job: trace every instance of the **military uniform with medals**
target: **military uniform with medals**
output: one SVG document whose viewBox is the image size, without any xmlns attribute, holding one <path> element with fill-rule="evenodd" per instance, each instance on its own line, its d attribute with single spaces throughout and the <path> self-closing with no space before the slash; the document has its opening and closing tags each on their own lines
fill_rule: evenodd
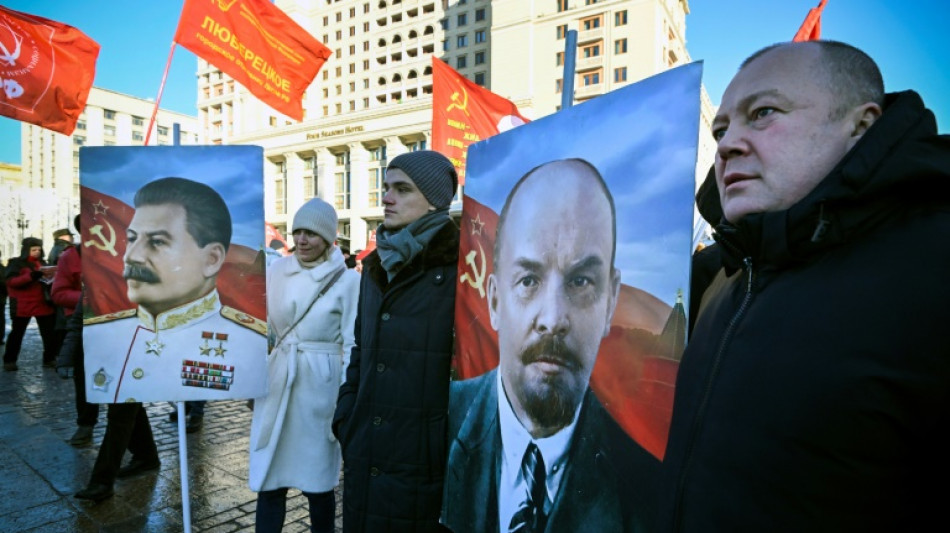
<svg viewBox="0 0 950 533">
<path fill-rule="evenodd" d="M 86 356 L 86 385 L 88 402 L 99 403 L 240 399 L 261 397 L 266 393 L 266 323 L 247 314 L 221 304 L 217 291 L 213 291 L 199 299 L 154 316 L 141 308 L 102 315 L 84 320 L 84 348 Z"/>
</svg>

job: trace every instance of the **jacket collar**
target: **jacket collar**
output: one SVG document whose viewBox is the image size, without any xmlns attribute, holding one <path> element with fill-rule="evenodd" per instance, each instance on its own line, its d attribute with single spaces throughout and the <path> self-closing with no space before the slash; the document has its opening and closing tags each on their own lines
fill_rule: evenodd
<svg viewBox="0 0 950 533">
<path fill-rule="evenodd" d="M 449 221 L 434 235 L 428 246 L 397 274 L 390 284 L 388 280 L 386 273 L 381 264 L 378 252 L 374 250 L 363 261 L 364 274 L 368 274 L 381 290 L 385 290 L 389 285 L 394 284 L 415 274 L 433 267 L 455 264 L 458 262 L 459 239 L 459 230 L 454 221 Z"/>
</svg>

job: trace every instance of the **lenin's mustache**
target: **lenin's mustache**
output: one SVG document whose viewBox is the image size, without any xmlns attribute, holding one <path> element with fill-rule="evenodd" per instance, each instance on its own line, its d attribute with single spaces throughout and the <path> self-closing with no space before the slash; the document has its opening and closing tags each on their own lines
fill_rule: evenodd
<svg viewBox="0 0 950 533">
<path fill-rule="evenodd" d="M 521 362 L 526 365 L 539 361 L 556 363 L 569 369 L 576 369 L 582 366 L 580 359 L 577 353 L 566 345 L 560 337 L 553 335 L 545 335 L 536 342 L 526 347 L 521 353 Z"/>
<path fill-rule="evenodd" d="M 134 280 L 146 283 L 160 283 L 161 281 L 160 277 L 153 271 L 146 267 L 138 265 L 126 264 L 123 271 L 123 278 L 127 280 Z"/>
</svg>

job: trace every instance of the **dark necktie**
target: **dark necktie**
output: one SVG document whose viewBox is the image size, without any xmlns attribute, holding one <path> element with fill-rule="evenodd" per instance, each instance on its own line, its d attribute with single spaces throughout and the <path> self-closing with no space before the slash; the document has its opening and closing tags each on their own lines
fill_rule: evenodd
<svg viewBox="0 0 950 533">
<path fill-rule="evenodd" d="M 530 443 L 525 453 L 522 461 L 521 470 L 526 486 L 526 498 L 521 504 L 512 519 L 508 529 L 508 533 L 539 533 L 545 530 L 547 518 L 545 511 L 545 505 L 547 501 L 546 478 L 546 472 L 543 458 L 538 448 L 534 443 Z"/>
</svg>

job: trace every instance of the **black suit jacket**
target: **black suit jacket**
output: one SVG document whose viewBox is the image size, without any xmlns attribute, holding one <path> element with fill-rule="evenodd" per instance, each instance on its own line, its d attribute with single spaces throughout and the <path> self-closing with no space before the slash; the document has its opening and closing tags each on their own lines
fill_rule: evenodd
<svg viewBox="0 0 950 533">
<path fill-rule="evenodd" d="M 642 448 L 617 425 L 588 388 L 568 454 L 567 466 L 547 523 L 547 532 L 591 532 L 650 531 L 653 520 L 654 505 L 660 462 Z M 481 533 L 499 531 L 497 501 L 498 480 L 501 464 L 501 440 L 498 415 L 497 369 L 480 377 L 452 383 L 450 391 L 449 432 L 450 444 L 443 502 L 442 522 L 455 533 Z M 500 531 L 507 531 L 507 523 Z"/>
</svg>

